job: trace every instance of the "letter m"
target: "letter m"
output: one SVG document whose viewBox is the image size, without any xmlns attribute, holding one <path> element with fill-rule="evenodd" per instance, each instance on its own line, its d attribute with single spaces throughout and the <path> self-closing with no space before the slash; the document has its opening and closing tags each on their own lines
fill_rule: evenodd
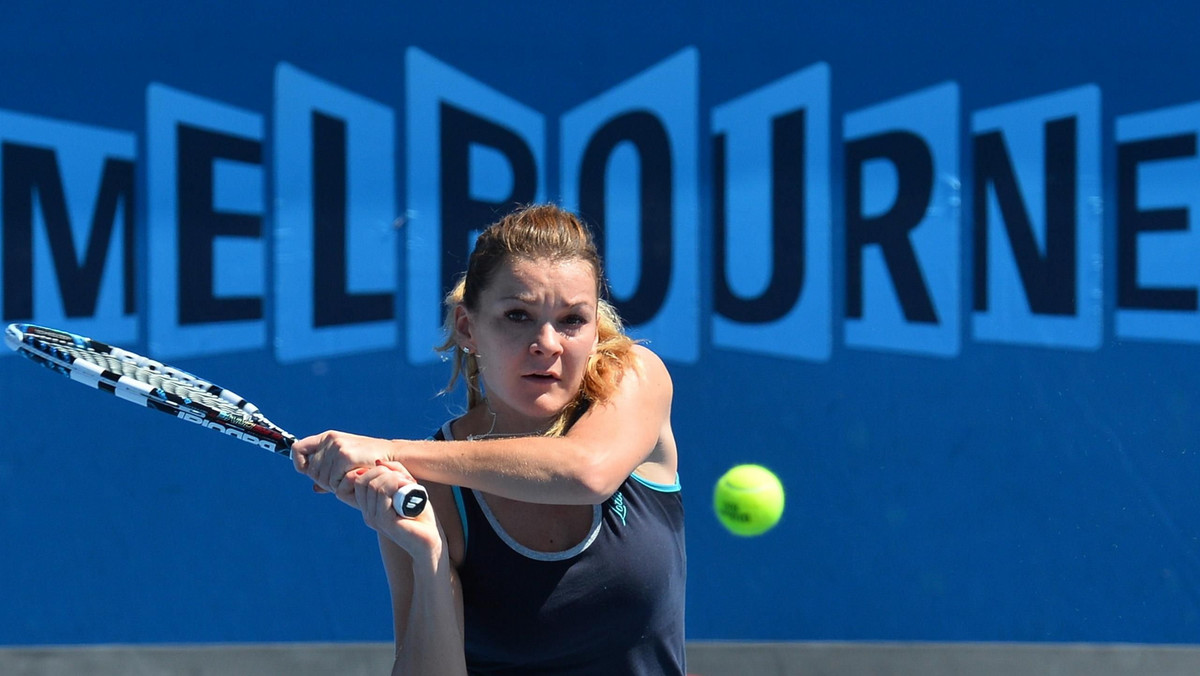
<svg viewBox="0 0 1200 676">
<path fill-rule="evenodd" d="M 136 143 L 133 135 L 0 112 L 0 286 L 4 321 L 31 319 L 117 319 L 135 312 L 134 197 L 134 150 Z"/>
</svg>

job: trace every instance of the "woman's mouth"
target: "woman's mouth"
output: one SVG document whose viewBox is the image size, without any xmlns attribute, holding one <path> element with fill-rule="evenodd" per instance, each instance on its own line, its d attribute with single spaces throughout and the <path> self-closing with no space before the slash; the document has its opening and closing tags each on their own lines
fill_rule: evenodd
<svg viewBox="0 0 1200 676">
<path fill-rule="evenodd" d="M 523 376 L 524 378 L 539 381 L 549 381 L 558 380 L 557 376 L 551 373 L 530 373 Z"/>
</svg>

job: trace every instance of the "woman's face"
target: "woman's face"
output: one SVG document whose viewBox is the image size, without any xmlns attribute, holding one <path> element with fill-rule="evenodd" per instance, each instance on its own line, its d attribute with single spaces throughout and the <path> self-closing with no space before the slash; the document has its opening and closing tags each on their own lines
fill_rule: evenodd
<svg viewBox="0 0 1200 676">
<path fill-rule="evenodd" d="M 455 318 L 460 342 L 478 356 L 489 406 L 497 415 L 497 432 L 531 432 L 539 430 L 571 401 L 580 389 L 587 362 L 597 343 L 597 279 L 590 263 L 580 260 L 562 261 L 511 259 L 496 270 L 490 284 L 480 293 L 479 306 L 474 312 L 460 306 Z"/>
</svg>

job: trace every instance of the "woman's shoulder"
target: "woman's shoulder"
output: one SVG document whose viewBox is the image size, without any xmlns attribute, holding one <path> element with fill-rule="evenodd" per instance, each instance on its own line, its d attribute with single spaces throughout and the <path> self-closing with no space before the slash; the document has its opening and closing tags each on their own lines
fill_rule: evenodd
<svg viewBox="0 0 1200 676">
<path fill-rule="evenodd" d="M 631 348 L 631 353 L 633 360 L 633 367 L 632 372 L 641 380 L 664 383 L 669 386 L 671 382 L 670 374 L 664 362 L 652 349 L 641 343 L 636 343 Z"/>
<path fill-rule="evenodd" d="M 662 364 L 661 358 L 645 343 L 641 342 L 635 342 L 629 347 L 636 359 L 644 360 L 648 359 Z"/>
</svg>

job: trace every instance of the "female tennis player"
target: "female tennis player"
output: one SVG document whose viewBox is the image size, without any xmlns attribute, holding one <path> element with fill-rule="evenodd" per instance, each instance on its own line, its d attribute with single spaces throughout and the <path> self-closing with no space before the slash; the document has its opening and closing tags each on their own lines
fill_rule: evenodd
<svg viewBox="0 0 1200 676">
<path fill-rule="evenodd" d="M 445 424 L 430 441 L 381 440 L 332 431 L 301 440 L 292 449 L 297 469 L 357 508 L 379 536 L 393 602 L 397 674 L 684 674 L 684 519 L 677 477 L 677 451 L 670 424 L 672 385 L 667 369 L 654 353 L 626 337 L 614 308 L 602 298 L 603 270 L 593 239 L 577 217 L 553 205 L 534 205 L 509 215 L 480 234 L 464 277 L 446 299 L 447 351 L 453 364 L 451 387 L 460 376 L 466 383 L 468 411 Z M 397 518 L 390 497 L 416 476 L 429 490 L 431 508 L 415 519 Z"/>
</svg>

